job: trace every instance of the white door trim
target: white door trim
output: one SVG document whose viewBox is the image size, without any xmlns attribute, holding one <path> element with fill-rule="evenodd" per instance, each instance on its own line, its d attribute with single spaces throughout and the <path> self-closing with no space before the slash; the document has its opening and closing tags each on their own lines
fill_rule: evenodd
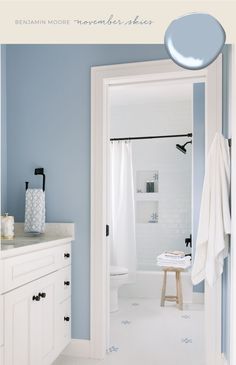
<svg viewBox="0 0 236 365">
<path fill-rule="evenodd" d="M 196 71 L 186 70 L 178 66 L 169 60 L 134 63 L 95 67 L 91 68 L 91 270 L 90 274 L 91 282 L 91 312 L 90 316 L 91 344 L 91 358 L 104 358 L 106 350 L 106 322 L 108 306 L 109 288 L 109 269 L 107 260 L 109 249 L 105 233 L 105 227 L 107 223 L 106 202 L 106 176 L 107 172 L 106 159 L 109 143 L 109 127 L 107 106 L 108 90 L 109 85 L 153 81 L 171 81 L 187 79 L 204 80 L 206 85 L 206 113 L 205 118 L 206 154 L 216 131 L 222 131 L 222 58 L 220 55 L 215 62 L 203 70 Z M 205 328 L 207 357 L 206 365 L 222 365 L 221 346 L 221 280 L 219 280 L 215 288 L 211 289 L 206 286 L 205 296 L 206 330 Z"/>
<path fill-rule="evenodd" d="M 232 193 L 231 200 L 232 216 L 231 225 L 232 229 L 231 244 L 230 271 L 230 361 L 228 361 L 230 365 L 236 364 L 236 345 L 235 347 L 236 339 L 236 310 L 235 312 L 236 304 L 236 291 L 235 287 L 236 283 L 236 249 L 234 244 L 236 235 L 236 194 L 235 189 L 231 188 L 231 195 Z M 229 120 L 231 128 L 232 147 L 231 148 L 231 186 L 235 188 L 236 180 L 236 150 L 234 141 L 236 140 L 236 106 L 235 102 L 236 96 L 236 86 L 235 82 L 236 74 L 236 52 L 235 45 L 231 45 L 230 70 L 230 82 L 229 105 Z"/>
</svg>

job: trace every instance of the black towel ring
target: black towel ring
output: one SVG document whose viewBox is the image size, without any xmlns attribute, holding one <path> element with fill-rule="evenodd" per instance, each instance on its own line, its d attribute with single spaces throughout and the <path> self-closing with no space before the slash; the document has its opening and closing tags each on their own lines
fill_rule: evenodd
<svg viewBox="0 0 236 365">
<path fill-rule="evenodd" d="M 35 175 L 42 175 L 43 177 L 43 186 L 42 188 L 44 192 L 45 190 L 45 183 L 46 177 L 44 173 L 44 168 L 36 168 L 34 172 Z M 29 186 L 29 182 L 27 182 L 29 181 L 25 182 L 25 189 L 27 190 Z"/>
</svg>

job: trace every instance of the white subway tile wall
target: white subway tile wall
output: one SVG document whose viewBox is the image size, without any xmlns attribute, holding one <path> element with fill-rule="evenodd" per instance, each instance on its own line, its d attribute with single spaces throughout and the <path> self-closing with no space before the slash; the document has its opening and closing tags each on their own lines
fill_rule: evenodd
<svg viewBox="0 0 236 365">
<path fill-rule="evenodd" d="M 191 233 L 191 212 L 192 178 L 192 146 L 187 144 L 187 151 L 186 155 L 176 149 L 176 144 L 183 144 L 191 139 L 185 137 L 177 138 L 153 139 L 132 141 L 134 178 L 136 197 L 136 228 L 137 250 L 137 269 L 153 271 L 159 270 L 156 264 L 156 256 L 166 250 L 182 250 L 190 253 L 190 248 L 185 248 L 185 240 Z M 142 103 L 144 104 L 115 105 L 111 110 L 111 137 L 118 137 L 179 134 L 184 134 L 192 132 L 192 98 L 190 89 L 189 97 L 184 100 L 166 100 L 155 104 Z M 158 172 L 158 192 L 144 194 L 136 191 L 140 189 L 140 176 L 145 176 L 145 170 L 149 176 L 151 171 Z M 151 216 L 156 208 L 158 216 L 158 223 L 146 223 L 147 213 Z M 139 212 L 143 203 L 144 215 Z"/>
<path fill-rule="evenodd" d="M 158 203 L 158 220 L 157 224 L 148 223 L 144 224 L 140 224 L 138 219 L 136 226 L 137 252 L 137 265 L 139 270 L 157 270 L 156 261 L 156 256 L 166 250 L 182 250 L 188 252 L 190 251 L 185 246 L 185 238 L 191 234 L 191 146 L 189 146 L 186 156 L 176 149 L 175 144 L 180 142 L 180 138 L 174 139 L 133 141 L 133 160 L 134 172 L 146 167 L 147 169 L 155 166 L 159 173 L 159 191 L 156 197 L 151 199 L 157 199 Z"/>
</svg>

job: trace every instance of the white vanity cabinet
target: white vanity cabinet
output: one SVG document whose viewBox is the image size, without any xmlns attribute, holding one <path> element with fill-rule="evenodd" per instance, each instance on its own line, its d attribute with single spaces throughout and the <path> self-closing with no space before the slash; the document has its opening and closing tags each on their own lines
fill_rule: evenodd
<svg viewBox="0 0 236 365">
<path fill-rule="evenodd" d="M 4 259 L 2 259 L 3 269 L 3 293 L 0 297 L 0 314 L 2 306 L 3 334 L 0 333 L 0 347 L 2 343 L 1 365 L 50 365 L 70 341 L 71 305 L 71 244 L 67 243 L 58 246 Z"/>
</svg>

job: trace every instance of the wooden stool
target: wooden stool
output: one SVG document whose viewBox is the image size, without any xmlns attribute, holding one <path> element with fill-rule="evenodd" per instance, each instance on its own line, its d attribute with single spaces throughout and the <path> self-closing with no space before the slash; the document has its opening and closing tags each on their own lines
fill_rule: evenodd
<svg viewBox="0 0 236 365">
<path fill-rule="evenodd" d="M 162 290 L 161 301 L 160 305 L 163 307 L 165 305 L 165 301 L 175 301 L 178 306 L 180 310 L 183 310 L 183 298 L 182 291 L 181 276 L 181 272 L 185 271 L 183 270 L 185 269 L 170 267 L 165 267 L 167 268 L 163 268 L 164 274 L 163 285 Z M 167 274 L 169 272 L 175 272 L 176 282 L 176 295 L 166 295 Z"/>
</svg>

